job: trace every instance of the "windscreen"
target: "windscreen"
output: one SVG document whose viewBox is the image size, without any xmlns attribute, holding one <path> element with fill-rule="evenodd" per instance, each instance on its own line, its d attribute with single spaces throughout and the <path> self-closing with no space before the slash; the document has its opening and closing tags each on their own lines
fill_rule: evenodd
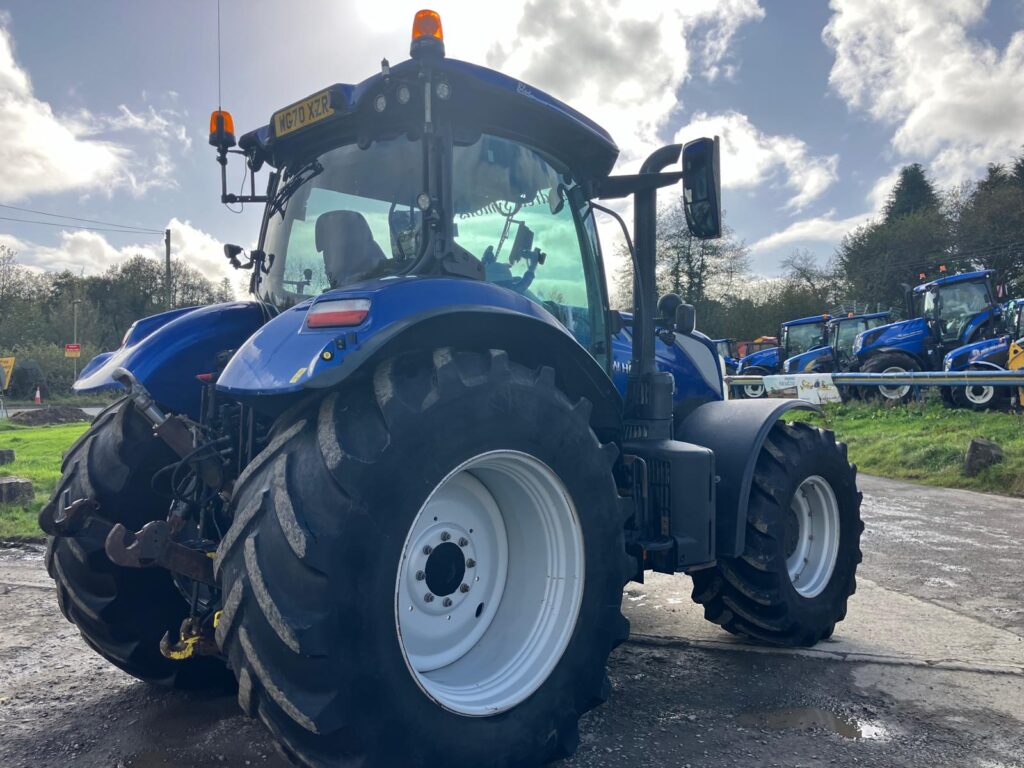
<svg viewBox="0 0 1024 768">
<path fill-rule="evenodd" d="M 787 326 L 783 328 L 785 350 L 787 357 L 798 355 L 823 345 L 823 327 L 821 323 L 807 323 L 802 325 Z"/>
<path fill-rule="evenodd" d="M 264 249 L 273 262 L 261 289 L 264 298 L 283 308 L 328 289 L 347 286 L 362 280 L 401 273 L 417 259 L 422 243 L 422 216 L 414 201 L 423 188 L 421 143 L 402 137 L 376 141 L 366 148 L 348 144 L 325 153 L 312 161 L 285 171 L 269 211 Z"/>
<path fill-rule="evenodd" d="M 952 339 L 960 339 L 971 319 L 989 307 L 989 296 L 987 286 L 984 282 L 965 282 L 939 286 L 938 304 L 940 325 L 943 338 Z M 926 298 L 926 316 L 929 302 Z"/>
</svg>

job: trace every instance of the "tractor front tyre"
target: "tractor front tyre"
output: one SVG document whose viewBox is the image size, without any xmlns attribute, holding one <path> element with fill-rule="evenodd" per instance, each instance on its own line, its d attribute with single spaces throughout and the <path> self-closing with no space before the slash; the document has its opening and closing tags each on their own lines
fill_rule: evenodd
<svg viewBox="0 0 1024 768">
<path fill-rule="evenodd" d="M 704 606 L 705 618 L 732 633 L 761 643 L 783 646 L 810 646 L 831 636 L 836 623 L 845 619 L 848 598 L 855 592 L 855 572 L 862 558 L 859 543 L 863 526 L 860 516 L 861 495 L 856 488 L 856 468 L 848 463 L 845 445 L 836 442 L 833 433 L 801 423 L 775 423 L 758 457 L 748 503 L 744 553 L 738 558 L 720 558 L 715 568 L 694 572 L 692 600 Z"/>
<path fill-rule="evenodd" d="M 738 388 L 743 398 L 750 399 L 758 399 L 766 396 L 766 391 L 763 383 L 759 384 L 752 384 L 740 385 Z M 744 370 L 742 375 L 763 376 L 771 375 L 769 370 L 753 365 L 750 369 Z"/>
<path fill-rule="evenodd" d="M 918 372 L 922 369 L 917 362 L 908 356 L 895 352 L 884 352 L 871 357 L 862 367 L 862 372 L 869 373 L 899 373 Z M 865 400 L 879 400 L 892 404 L 898 403 L 905 404 L 913 400 L 914 396 L 914 386 L 907 384 L 903 385 L 896 384 L 887 386 L 863 386 L 860 392 Z"/>
<path fill-rule="evenodd" d="M 107 660 L 129 674 L 148 682 L 185 689 L 231 687 L 231 677 L 222 661 L 209 657 L 178 661 L 169 660 L 160 654 L 159 641 L 168 630 L 175 638 L 188 611 L 187 600 L 176 587 L 169 572 L 161 569 L 130 569 L 117 566 L 106 557 L 105 540 L 111 524 L 121 523 L 133 531 L 166 515 L 169 502 L 152 490 L 151 479 L 154 473 L 178 458 L 153 432 L 145 418 L 137 412 L 129 400 L 123 399 L 104 410 L 80 439 L 68 451 L 62 465 L 63 475 L 55 492 L 40 514 L 41 525 L 48 527 L 56 511 L 79 499 L 94 499 L 99 509 L 75 534 L 49 537 L 45 564 L 56 585 L 58 604 L 65 618 L 76 625 L 86 643 Z"/>
<path fill-rule="evenodd" d="M 1011 398 L 1006 388 L 1002 387 L 979 385 L 969 385 L 971 386 L 949 388 L 950 392 L 951 407 L 980 411 L 1005 409 L 1009 407 Z M 985 370 L 984 368 L 972 367 L 967 370 L 975 372 Z"/>
<path fill-rule="evenodd" d="M 215 567 L 226 597 L 216 636 L 238 678 L 240 706 L 266 723 L 285 753 L 299 765 L 464 766 L 531 766 L 569 755 L 578 745 L 578 718 L 608 696 L 606 664 L 610 651 L 627 637 L 628 623 L 620 611 L 622 588 L 637 566 L 624 548 L 623 519 L 613 478 L 614 446 L 601 445 L 590 426 L 590 402 L 565 397 L 551 368 L 528 370 L 498 351 L 480 353 L 442 349 L 387 359 L 370 375 L 282 417 L 269 444 L 237 482 L 232 524 L 219 549 Z"/>
</svg>

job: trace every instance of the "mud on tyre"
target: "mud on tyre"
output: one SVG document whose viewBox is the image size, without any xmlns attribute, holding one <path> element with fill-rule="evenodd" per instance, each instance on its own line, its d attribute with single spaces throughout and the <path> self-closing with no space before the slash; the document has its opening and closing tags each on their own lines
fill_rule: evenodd
<svg viewBox="0 0 1024 768">
<path fill-rule="evenodd" d="M 860 517 L 861 494 L 855 486 L 856 468 L 848 463 L 845 444 L 836 442 L 833 433 L 803 423 L 775 423 L 757 460 L 747 513 L 744 553 L 738 558 L 720 558 L 717 567 L 693 573 L 693 600 L 704 606 L 705 618 L 730 632 L 766 644 L 807 647 L 831 636 L 836 623 L 845 618 L 848 598 L 855 592 L 855 571 L 862 557 L 859 542 L 863 526 Z"/>
<path fill-rule="evenodd" d="M 46 558 L 47 571 L 55 581 L 59 606 L 64 616 L 77 626 L 87 644 L 118 668 L 144 681 L 182 688 L 223 687 L 232 683 L 223 663 L 213 657 L 174 662 L 161 656 L 158 643 L 167 630 L 175 636 L 188 611 L 188 603 L 176 587 L 170 573 L 161 569 L 125 569 L 109 561 L 104 546 L 109 524 L 120 522 L 134 532 L 151 520 L 165 518 L 169 502 L 154 491 L 150 483 L 154 473 L 177 459 L 168 447 L 153 434 L 146 421 L 127 400 L 121 400 L 104 410 L 80 439 L 68 451 L 62 465 L 63 475 L 53 496 L 41 512 L 41 523 L 51 518 L 57 506 L 88 497 L 99 502 L 99 511 L 73 536 L 49 537 Z"/>
<path fill-rule="evenodd" d="M 307 767 L 341 763 L 414 766 L 537 765 L 574 752 L 579 717 L 607 697 L 606 659 L 629 630 L 620 610 L 622 587 L 636 567 L 624 550 L 622 521 L 611 471 L 615 448 L 601 445 L 589 425 L 590 403 L 569 401 L 558 387 L 553 369 L 527 370 L 499 351 L 479 353 L 440 349 L 386 360 L 369 376 L 283 417 L 272 440 L 236 485 L 233 524 L 218 550 L 217 571 L 226 599 L 216 636 L 238 678 L 240 705 L 264 721 L 293 760 Z M 507 527 L 503 543 L 493 516 Z M 540 604 L 561 606 L 545 613 Z"/>
</svg>

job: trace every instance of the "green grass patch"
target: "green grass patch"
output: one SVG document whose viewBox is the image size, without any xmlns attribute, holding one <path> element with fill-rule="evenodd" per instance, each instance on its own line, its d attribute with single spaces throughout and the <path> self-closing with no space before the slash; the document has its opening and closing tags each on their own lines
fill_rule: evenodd
<svg viewBox="0 0 1024 768">
<path fill-rule="evenodd" d="M 0 448 L 13 448 L 16 453 L 15 463 L 0 466 L 0 476 L 18 476 L 32 480 L 36 496 L 32 503 L 24 506 L 0 505 L 0 540 L 18 540 L 39 538 L 43 535 L 37 524 L 38 513 L 55 488 L 61 476 L 60 466 L 64 454 L 73 443 L 89 426 L 86 422 L 71 424 L 35 427 L 25 427 L 2 422 L 0 426 Z"/>
<path fill-rule="evenodd" d="M 808 417 L 804 414 L 794 417 L 830 427 L 849 447 L 850 460 L 863 472 L 891 478 L 910 480 L 936 486 L 967 489 L 1020 497 L 1024 495 L 1024 416 L 1017 414 L 947 409 L 935 402 L 892 407 L 857 402 L 827 406 L 825 417 Z M 1005 458 L 1002 463 L 984 469 L 974 478 L 963 474 L 963 460 L 971 438 L 988 438 L 1003 447 Z"/>
</svg>

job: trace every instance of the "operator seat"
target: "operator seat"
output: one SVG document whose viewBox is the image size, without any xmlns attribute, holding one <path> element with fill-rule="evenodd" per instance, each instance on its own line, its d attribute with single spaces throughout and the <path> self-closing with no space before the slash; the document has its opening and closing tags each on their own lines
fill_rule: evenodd
<svg viewBox="0 0 1024 768">
<path fill-rule="evenodd" d="M 353 211 L 339 210 L 325 213 L 317 218 L 315 226 L 315 247 L 323 256 L 326 274 L 332 288 L 349 284 L 360 278 L 368 276 L 387 258 L 374 239 L 368 223 L 361 213 Z"/>
</svg>

